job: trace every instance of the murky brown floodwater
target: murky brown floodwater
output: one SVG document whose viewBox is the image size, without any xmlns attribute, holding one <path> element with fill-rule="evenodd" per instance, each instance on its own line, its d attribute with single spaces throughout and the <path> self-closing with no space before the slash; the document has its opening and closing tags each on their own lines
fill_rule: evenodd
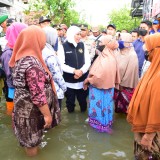
<svg viewBox="0 0 160 160">
<path fill-rule="evenodd" d="M 76 108 L 76 112 L 72 114 L 68 114 L 64 106 L 63 105 L 62 112 L 62 121 L 60 125 L 54 129 L 45 134 L 42 145 L 44 146 L 41 148 L 38 156 L 33 158 L 27 157 L 26 156 L 23 149 L 19 146 L 17 141 L 13 133 L 11 123 L 11 117 L 5 114 L 5 102 L 3 101 L 0 106 L 0 160 L 133 160 L 133 135 L 130 130 L 130 125 L 126 121 L 126 116 L 119 114 L 115 114 L 115 120 L 113 128 L 113 134 L 109 135 L 105 133 L 99 133 L 95 130 L 90 127 L 85 121 L 87 117 L 87 113 L 80 113 L 78 105 Z"/>
</svg>

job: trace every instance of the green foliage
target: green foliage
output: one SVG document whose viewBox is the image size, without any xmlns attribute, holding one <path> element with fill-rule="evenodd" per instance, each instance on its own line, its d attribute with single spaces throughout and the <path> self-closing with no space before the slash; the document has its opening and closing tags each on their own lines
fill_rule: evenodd
<svg viewBox="0 0 160 160">
<path fill-rule="evenodd" d="M 116 26 L 117 30 L 121 30 L 120 31 L 124 29 L 129 30 L 127 31 L 131 31 L 133 29 L 138 27 L 139 26 L 142 19 L 140 18 L 132 18 L 130 15 L 130 13 L 131 9 L 129 7 L 125 6 L 124 7 L 119 9 L 120 10 L 112 10 L 112 12 L 108 15 L 110 19 L 110 23 L 114 23 Z"/>
<path fill-rule="evenodd" d="M 36 12 L 39 17 L 43 15 L 49 15 L 49 16 L 51 19 L 53 24 L 59 24 L 64 23 L 68 25 L 72 24 L 73 23 L 81 23 L 79 19 L 79 13 L 74 10 L 73 8 L 75 5 L 75 3 L 71 0 L 37 0 L 35 1 L 31 1 L 29 7 L 30 8 L 23 13 L 27 13 L 25 14 L 30 13 L 28 12 L 32 11 Z M 82 19 L 81 21 L 83 21 Z"/>
</svg>

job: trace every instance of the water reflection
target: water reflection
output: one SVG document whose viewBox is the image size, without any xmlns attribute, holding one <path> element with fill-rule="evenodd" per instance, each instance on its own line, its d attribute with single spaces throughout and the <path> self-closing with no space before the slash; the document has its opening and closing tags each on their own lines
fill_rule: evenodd
<svg viewBox="0 0 160 160">
<path fill-rule="evenodd" d="M 0 112 L 0 135 L 1 139 L 0 146 L 0 159 L 3 160 L 64 160 L 123 160 L 133 160 L 133 147 L 132 143 L 133 139 L 133 135 L 130 130 L 130 127 L 127 122 L 124 115 L 115 114 L 115 120 L 113 128 L 113 132 L 111 136 L 105 133 L 99 133 L 95 130 L 90 127 L 85 121 L 87 117 L 87 113 L 80 113 L 78 106 L 76 112 L 72 114 L 68 114 L 65 108 L 62 109 L 62 121 L 61 125 L 52 130 L 46 132 L 43 138 L 43 141 L 41 145 L 39 155 L 33 158 L 26 157 L 23 149 L 19 145 L 12 131 L 11 118 L 5 114 L 5 103 L 1 103 Z"/>
</svg>

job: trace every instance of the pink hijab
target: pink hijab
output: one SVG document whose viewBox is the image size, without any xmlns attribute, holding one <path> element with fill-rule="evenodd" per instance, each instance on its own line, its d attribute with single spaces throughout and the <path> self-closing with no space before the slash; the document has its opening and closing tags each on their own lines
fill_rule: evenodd
<svg viewBox="0 0 160 160">
<path fill-rule="evenodd" d="M 6 40 L 8 41 L 7 45 L 11 48 L 13 49 L 14 45 L 19 34 L 23 29 L 27 27 L 27 25 L 23 23 L 17 22 L 15 22 L 11 24 L 12 25 L 8 27 L 6 33 Z"/>
<path fill-rule="evenodd" d="M 118 44 L 116 40 L 110 35 L 105 35 L 107 36 L 102 36 L 101 39 L 102 45 L 105 45 L 105 47 L 101 54 L 99 55 L 93 64 L 89 72 L 88 78 L 87 79 L 91 85 L 92 85 L 97 88 L 102 89 L 107 89 L 112 88 L 117 86 L 115 85 L 120 83 L 119 72 L 119 71 L 116 59 L 114 55 L 114 51 L 117 47 L 118 49 Z"/>
</svg>

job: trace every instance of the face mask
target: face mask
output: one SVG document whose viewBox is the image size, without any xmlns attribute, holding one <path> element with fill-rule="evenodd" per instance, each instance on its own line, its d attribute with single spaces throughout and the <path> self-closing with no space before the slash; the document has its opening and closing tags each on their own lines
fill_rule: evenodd
<svg viewBox="0 0 160 160">
<path fill-rule="evenodd" d="M 119 45 L 119 49 L 121 49 L 125 48 L 124 43 L 124 41 L 120 40 L 118 41 Z"/>
<path fill-rule="evenodd" d="M 98 45 L 97 48 L 101 53 L 105 47 L 105 45 Z"/>
<path fill-rule="evenodd" d="M 148 31 L 144 29 L 139 29 L 139 35 L 142 36 L 146 36 Z"/>
<path fill-rule="evenodd" d="M 146 51 L 144 52 L 145 58 L 145 60 L 148 61 L 149 53 L 150 52 Z"/>
<path fill-rule="evenodd" d="M 99 44 L 102 42 L 99 40 L 98 39 L 96 49 L 100 51 L 101 53 L 105 47 L 105 45 Z"/>
</svg>

